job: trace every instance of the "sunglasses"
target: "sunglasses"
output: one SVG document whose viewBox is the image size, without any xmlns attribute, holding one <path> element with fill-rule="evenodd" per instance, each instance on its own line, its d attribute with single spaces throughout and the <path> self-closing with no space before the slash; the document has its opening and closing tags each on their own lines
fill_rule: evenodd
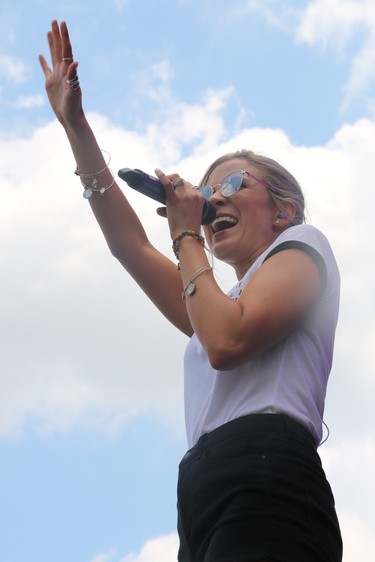
<svg viewBox="0 0 375 562">
<path fill-rule="evenodd" d="M 243 185 L 243 181 L 245 174 L 264 186 L 272 192 L 277 193 L 276 189 L 273 188 L 266 183 L 261 180 L 251 173 L 245 170 L 239 170 L 233 172 L 225 177 L 222 182 L 213 186 L 205 185 L 198 188 L 199 192 L 203 195 L 206 200 L 209 200 L 215 192 L 215 187 L 219 186 L 220 193 L 225 197 L 229 197 L 236 193 Z"/>
</svg>

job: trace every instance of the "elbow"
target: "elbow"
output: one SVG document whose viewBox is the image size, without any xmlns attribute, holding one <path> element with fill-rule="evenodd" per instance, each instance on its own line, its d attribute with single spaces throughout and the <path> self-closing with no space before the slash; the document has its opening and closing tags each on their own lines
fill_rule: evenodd
<svg viewBox="0 0 375 562">
<path fill-rule="evenodd" d="M 131 273 L 131 268 L 132 258 L 127 255 L 126 254 L 121 244 L 108 244 L 112 257 L 114 257 L 124 268 L 128 273 Z"/>
<path fill-rule="evenodd" d="M 253 353 L 251 349 L 240 345 L 228 342 L 221 344 L 217 342 L 214 345 L 206 350 L 211 367 L 216 370 L 221 371 L 226 371 L 231 370 L 240 366 L 254 357 L 257 353 Z"/>
<path fill-rule="evenodd" d="M 123 249 L 121 244 L 117 242 L 110 242 L 107 240 L 108 247 L 112 256 L 117 260 L 121 262 L 122 262 L 122 259 Z"/>
<path fill-rule="evenodd" d="M 211 366 L 214 370 L 221 371 L 227 371 L 232 369 L 235 368 L 231 361 L 226 360 L 219 356 L 215 355 L 210 355 L 209 358 L 209 362 Z"/>
</svg>

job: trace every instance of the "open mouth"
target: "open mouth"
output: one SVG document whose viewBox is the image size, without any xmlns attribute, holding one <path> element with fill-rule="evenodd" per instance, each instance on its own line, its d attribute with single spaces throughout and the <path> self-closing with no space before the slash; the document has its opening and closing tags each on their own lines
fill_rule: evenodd
<svg viewBox="0 0 375 562">
<path fill-rule="evenodd" d="M 232 217 L 228 216 L 221 216 L 217 218 L 216 218 L 214 222 L 212 224 L 212 229 L 214 234 L 221 231 L 231 228 L 237 224 L 238 220 Z"/>
</svg>

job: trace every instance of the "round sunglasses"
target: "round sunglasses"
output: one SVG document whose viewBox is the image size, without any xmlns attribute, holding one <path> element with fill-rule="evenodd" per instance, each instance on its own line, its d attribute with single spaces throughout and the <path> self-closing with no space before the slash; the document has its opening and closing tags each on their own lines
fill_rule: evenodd
<svg viewBox="0 0 375 562">
<path fill-rule="evenodd" d="M 220 193 L 225 197 L 229 197 L 236 193 L 241 187 L 243 183 L 244 176 L 245 174 L 264 186 L 272 192 L 276 193 L 277 191 L 269 185 L 261 180 L 251 173 L 246 170 L 238 170 L 233 172 L 232 172 L 223 179 L 221 183 L 213 185 L 215 186 L 204 185 L 198 188 L 199 192 L 203 195 L 206 200 L 209 200 L 215 192 L 215 187 L 219 186 Z"/>
</svg>

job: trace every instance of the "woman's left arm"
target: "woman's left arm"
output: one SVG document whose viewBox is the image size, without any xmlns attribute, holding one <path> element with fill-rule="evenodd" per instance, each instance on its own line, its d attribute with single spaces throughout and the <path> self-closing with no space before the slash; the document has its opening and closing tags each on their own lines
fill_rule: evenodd
<svg viewBox="0 0 375 562">
<path fill-rule="evenodd" d="M 232 369 L 261 354 L 288 335 L 305 318 L 320 295 L 321 287 L 321 279 L 317 264 L 309 254 L 300 249 L 285 249 L 275 254 L 264 262 L 249 280 L 238 300 L 234 301 L 220 290 L 212 275 L 202 274 L 195 281 L 197 287 L 195 294 L 186 297 L 186 305 L 193 329 L 207 353 L 211 364 L 215 369 L 222 370 Z M 198 258 L 199 249 L 192 246 L 195 241 L 185 240 L 184 245 L 184 252 L 188 252 L 190 246 L 189 257 L 184 259 L 185 268 L 191 270 L 192 266 L 187 264 L 195 258 L 198 264 L 202 258 Z"/>
</svg>

